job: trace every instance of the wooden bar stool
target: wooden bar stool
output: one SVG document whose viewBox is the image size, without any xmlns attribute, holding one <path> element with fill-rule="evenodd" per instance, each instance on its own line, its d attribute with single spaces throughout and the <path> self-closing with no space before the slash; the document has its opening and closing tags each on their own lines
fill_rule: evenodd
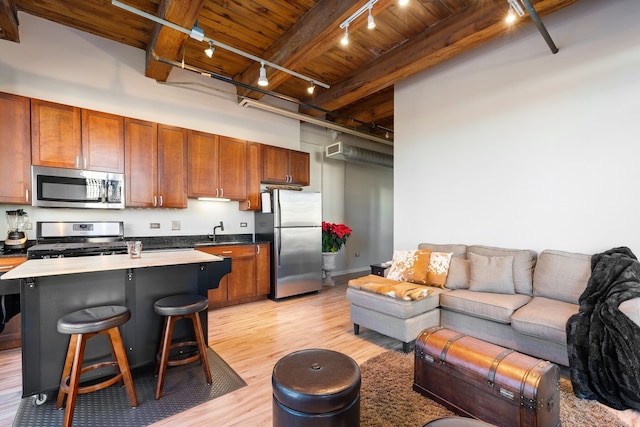
<svg viewBox="0 0 640 427">
<path fill-rule="evenodd" d="M 123 342 L 118 327 L 126 323 L 131 317 L 130 311 L 126 306 L 101 306 L 83 309 L 68 314 L 60 318 L 57 323 L 58 332 L 71 335 L 59 389 L 56 406 L 59 410 L 64 405 L 66 396 L 66 406 L 64 418 L 64 427 L 70 427 L 72 423 L 77 395 L 100 390 L 119 382 L 124 382 L 129 401 L 134 408 L 139 405 Z M 99 334 L 104 334 L 108 336 L 113 360 L 82 367 L 85 349 L 88 339 Z M 81 375 L 89 371 L 108 366 L 114 366 L 116 375 L 101 382 L 81 387 L 80 382 Z"/>
<path fill-rule="evenodd" d="M 173 295 L 157 300 L 154 304 L 154 309 L 157 314 L 165 316 L 164 325 L 155 371 L 158 376 L 155 398 L 159 399 L 162 395 L 165 374 L 168 366 L 175 366 L 190 363 L 200 359 L 205 373 L 207 384 L 212 384 L 212 378 L 209 365 L 206 346 L 201 324 L 199 313 L 208 308 L 208 301 L 206 297 L 194 294 Z M 196 341 L 186 341 L 171 343 L 174 325 L 176 321 L 184 318 L 192 321 Z M 169 360 L 170 350 L 186 346 L 197 346 L 196 354 L 192 356 Z"/>
</svg>

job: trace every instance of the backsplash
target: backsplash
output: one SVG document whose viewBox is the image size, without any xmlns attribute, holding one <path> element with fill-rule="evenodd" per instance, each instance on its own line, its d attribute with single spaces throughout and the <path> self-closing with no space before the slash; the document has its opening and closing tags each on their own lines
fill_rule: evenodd
<svg viewBox="0 0 640 427">
<path fill-rule="evenodd" d="M 0 212 L 3 217 L 0 221 L 0 238 L 2 242 L 6 237 L 8 229 L 6 218 L 6 211 L 21 208 L 28 214 L 28 220 L 32 225 L 32 229 L 26 231 L 28 239 L 36 239 L 35 227 L 36 221 L 123 221 L 125 228 L 125 237 L 160 236 L 180 236 L 203 235 L 211 234 L 214 225 L 218 225 L 220 221 L 224 221 L 225 231 L 216 233 L 220 235 L 241 235 L 254 233 L 254 213 L 238 210 L 238 202 L 201 201 L 189 199 L 187 209 L 128 208 L 123 210 L 80 209 L 46 208 L 38 208 L 30 206 L 6 205 L 0 205 Z M 177 221 L 180 230 L 171 230 Z M 158 224 L 160 228 L 150 228 L 151 223 Z"/>
</svg>

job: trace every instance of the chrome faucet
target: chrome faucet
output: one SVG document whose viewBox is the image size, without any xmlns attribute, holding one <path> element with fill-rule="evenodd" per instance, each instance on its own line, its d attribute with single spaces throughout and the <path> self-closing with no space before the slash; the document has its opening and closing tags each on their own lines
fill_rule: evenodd
<svg viewBox="0 0 640 427">
<path fill-rule="evenodd" d="M 223 221 L 220 221 L 219 225 L 213 227 L 213 234 L 209 236 L 212 240 L 214 243 L 216 240 L 216 229 L 220 229 L 220 231 L 224 231 L 224 226 Z"/>
</svg>

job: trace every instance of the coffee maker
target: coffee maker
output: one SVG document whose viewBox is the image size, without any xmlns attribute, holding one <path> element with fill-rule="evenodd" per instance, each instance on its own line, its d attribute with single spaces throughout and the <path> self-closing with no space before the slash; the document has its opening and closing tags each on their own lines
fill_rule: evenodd
<svg viewBox="0 0 640 427">
<path fill-rule="evenodd" d="M 6 211 L 8 227 L 8 234 L 7 238 L 4 242 L 4 250 L 17 250 L 26 248 L 27 238 L 26 234 L 24 231 L 24 227 L 27 215 L 21 208 L 16 210 Z"/>
</svg>

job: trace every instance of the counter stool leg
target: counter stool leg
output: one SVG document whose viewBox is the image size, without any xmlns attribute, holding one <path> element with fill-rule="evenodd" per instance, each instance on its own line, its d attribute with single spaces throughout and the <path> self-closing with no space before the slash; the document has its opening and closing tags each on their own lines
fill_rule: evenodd
<svg viewBox="0 0 640 427">
<path fill-rule="evenodd" d="M 79 386 L 83 360 L 87 338 L 82 334 L 77 334 L 76 343 L 69 380 L 66 403 L 63 425 L 65 427 L 70 427 L 72 423 Z M 64 400 L 65 391 L 63 388 L 63 384 L 67 376 L 63 376 L 61 383 L 61 387 L 58 398 L 59 403 L 61 399 L 60 393 L 62 393 L 62 400 Z"/>
<path fill-rule="evenodd" d="M 207 384 L 211 385 L 213 381 L 208 361 L 207 349 L 202 329 L 199 313 L 192 314 L 192 321 L 197 342 L 198 346 L 198 350 L 200 355 L 200 359 L 204 369 L 206 378 Z"/>
<path fill-rule="evenodd" d="M 164 379 L 167 367 L 174 324 L 174 320 L 173 316 L 167 316 L 165 319 L 165 324 L 161 341 L 159 367 L 157 363 L 156 367 L 158 379 L 156 390 L 155 398 L 159 400 L 162 395 L 162 391 L 164 382 Z"/>
<path fill-rule="evenodd" d="M 123 342 L 118 328 L 116 327 L 110 329 L 107 331 L 110 339 L 110 344 L 115 357 L 114 358 L 117 362 L 116 370 L 118 374 L 121 374 L 130 403 L 132 407 L 137 407 L 139 403 L 135 389 Z"/>
<path fill-rule="evenodd" d="M 73 363 L 74 357 L 78 343 L 78 335 L 73 334 L 75 335 L 71 335 L 66 357 L 65 362 L 62 373 L 59 390 L 57 398 L 56 407 L 57 409 L 61 409 L 64 405 L 66 396 L 65 387 L 66 389 L 66 383 L 65 378 L 69 377 L 71 372 L 71 368 Z"/>
</svg>

